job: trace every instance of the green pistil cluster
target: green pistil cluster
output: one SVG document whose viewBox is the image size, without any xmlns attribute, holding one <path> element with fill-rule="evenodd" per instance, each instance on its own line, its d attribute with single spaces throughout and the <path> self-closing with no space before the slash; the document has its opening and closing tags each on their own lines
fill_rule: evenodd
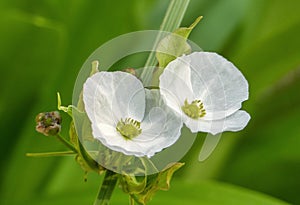
<svg viewBox="0 0 300 205">
<path fill-rule="evenodd" d="M 142 129 L 140 127 L 140 122 L 139 122 L 135 120 L 130 118 L 126 118 L 125 120 L 121 119 L 118 123 L 116 129 L 125 139 L 131 139 L 138 136 L 140 133 L 141 135 Z"/>
<path fill-rule="evenodd" d="M 197 100 L 191 101 L 193 102 L 189 104 L 187 100 L 187 98 L 184 102 L 184 104 L 181 108 L 184 113 L 188 116 L 193 119 L 197 119 L 205 116 L 206 112 L 204 108 L 203 103 L 202 104 L 201 100 Z"/>
</svg>

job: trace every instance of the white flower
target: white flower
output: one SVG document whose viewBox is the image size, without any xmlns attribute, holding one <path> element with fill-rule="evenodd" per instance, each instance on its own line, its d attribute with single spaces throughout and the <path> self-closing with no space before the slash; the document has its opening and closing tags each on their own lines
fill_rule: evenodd
<svg viewBox="0 0 300 205">
<path fill-rule="evenodd" d="M 126 155 L 133 155 L 139 157 L 147 156 L 149 158 L 163 149 L 170 146 L 176 142 L 180 135 L 180 130 L 182 126 L 181 120 L 166 106 L 161 98 L 158 90 L 148 90 L 144 88 L 141 82 L 133 75 L 123 72 L 99 72 L 88 78 L 84 85 L 83 92 L 83 98 L 86 112 L 91 122 L 92 130 L 94 138 L 98 139 L 104 145 L 114 151 L 121 152 Z"/>
<path fill-rule="evenodd" d="M 160 77 L 160 92 L 168 106 L 181 116 L 186 126 L 194 133 L 200 131 L 215 134 L 225 131 L 238 131 L 244 128 L 250 119 L 250 115 L 246 112 L 241 110 L 242 102 L 248 99 L 248 83 L 240 71 L 230 62 L 221 56 L 215 53 L 205 52 L 194 52 L 192 54 L 180 57 L 169 63 Z"/>
</svg>

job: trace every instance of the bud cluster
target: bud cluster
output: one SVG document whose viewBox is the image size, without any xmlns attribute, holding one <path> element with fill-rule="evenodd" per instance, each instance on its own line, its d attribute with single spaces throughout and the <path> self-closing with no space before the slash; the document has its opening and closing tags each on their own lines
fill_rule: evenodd
<svg viewBox="0 0 300 205">
<path fill-rule="evenodd" d="M 36 127 L 36 131 L 43 134 L 47 136 L 51 136 L 55 135 L 59 133 L 61 129 L 61 124 L 62 120 L 60 115 L 58 111 L 54 111 L 50 112 L 46 112 L 40 113 L 36 116 L 36 123 L 37 123 Z"/>
</svg>

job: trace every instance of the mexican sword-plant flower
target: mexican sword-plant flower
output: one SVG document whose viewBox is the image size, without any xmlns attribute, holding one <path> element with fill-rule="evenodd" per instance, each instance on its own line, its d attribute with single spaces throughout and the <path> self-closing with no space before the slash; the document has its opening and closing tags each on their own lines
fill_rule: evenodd
<svg viewBox="0 0 300 205">
<path fill-rule="evenodd" d="M 158 90 L 149 90 L 144 88 L 140 80 L 128 73 L 122 72 L 99 72 L 88 78 L 84 85 L 83 92 L 83 98 L 86 112 L 91 122 L 93 136 L 107 147 L 114 151 L 121 152 L 126 155 L 133 155 L 139 157 L 146 156 L 150 158 L 156 153 L 176 142 L 180 135 L 180 130 L 182 126 L 181 120 L 166 106 L 161 98 Z"/>
<path fill-rule="evenodd" d="M 180 57 L 169 63 L 160 77 L 160 92 L 168 106 L 174 111 L 182 117 L 184 123 L 193 133 L 201 131 L 213 134 L 217 134 L 226 131 L 238 131 L 244 128 L 250 119 L 250 115 L 246 112 L 241 110 L 242 102 L 248 99 L 248 84 L 242 73 L 230 62 L 218 54 L 209 52 L 194 52 L 194 53 Z"/>
</svg>

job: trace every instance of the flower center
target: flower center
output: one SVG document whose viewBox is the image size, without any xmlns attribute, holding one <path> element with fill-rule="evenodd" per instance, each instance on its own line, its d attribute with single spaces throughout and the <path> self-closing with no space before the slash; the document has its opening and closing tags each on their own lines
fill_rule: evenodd
<svg viewBox="0 0 300 205">
<path fill-rule="evenodd" d="M 125 120 L 121 119 L 117 124 L 116 129 L 125 139 L 131 139 L 138 136 L 140 133 L 141 135 L 142 129 L 140 127 L 140 122 L 139 122 L 135 120 L 130 118 L 126 118 Z"/>
<path fill-rule="evenodd" d="M 188 116 L 193 119 L 197 119 L 205 116 L 206 112 L 204 108 L 203 103 L 202 104 L 201 100 L 195 100 L 193 101 L 189 104 L 187 100 L 187 98 L 184 102 L 184 104 L 181 108 L 184 113 Z"/>
</svg>

